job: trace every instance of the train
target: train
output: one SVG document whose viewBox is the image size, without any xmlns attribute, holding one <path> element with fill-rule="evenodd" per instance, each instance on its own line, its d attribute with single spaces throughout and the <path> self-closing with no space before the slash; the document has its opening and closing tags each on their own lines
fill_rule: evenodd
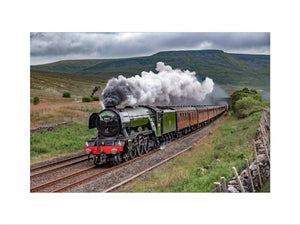
<svg viewBox="0 0 300 225">
<path fill-rule="evenodd" d="M 91 113 L 89 120 L 89 129 L 97 129 L 96 136 L 87 141 L 84 150 L 88 156 L 88 160 L 93 159 L 94 164 L 97 166 L 111 162 L 115 166 L 162 146 L 189 133 L 199 129 L 214 120 L 228 110 L 228 105 L 216 106 L 203 106 L 199 105 L 193 106 L 157 106 L 141 105 L 136 107 L 128 106 L 123 108 L 109 107 L 99 112 Z"/>
</svg>

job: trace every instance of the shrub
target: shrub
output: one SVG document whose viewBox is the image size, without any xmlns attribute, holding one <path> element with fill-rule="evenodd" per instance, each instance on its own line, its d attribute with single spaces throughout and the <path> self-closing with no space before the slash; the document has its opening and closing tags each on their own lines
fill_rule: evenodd
<svg viewBox="0 0 300 225">
<path fill-rule="evenodd" d="M 38 98 L 37 96 L 33 98 L 33 104 L 35 105 L 39 104 L 40 100 L 39 101 L 39 96 Z"/>
<path fill-rule="evenodd" d="M 82 102 L 91 102 L 93 100 L 89 97 L 86 97 L 86 96 L 82 98 Z"/>
<path fill-rule="evenodd" d="M 239 100 L 235 103 L 235 113 L 238 118 L 244 118 L 252 114 L 253 113 L 260 111 L 263 107 L 263 103 L 260 101 L 254 98 L 249 96 L 250 97 L 245 97 Z"/>
<path fill-rule="evenodd" d="M 239 99 L 240 100 L 245 97 L 252 97 L 252 98 L 261 102 L 262 102 L 262 97 L 256 93 L 258 92 L 257 91 L 253 89 L 249 90 L 248 88 L 243 88 L 245 89 L 235 91 L 230 97 L 229 108 L 235 112 L 236 110 L 236 103 Z"/>
<path fill-rule="evenodd" d="M 71 96 L 72 95 L 68 92 L 64 92 L 62 96 L 63 97 L 65 97 L 70 98 Z"/>
<path fill-rule="evenodd" d="M 98 96 L 92 96 L 92 100 L 95 101 L 99 101 L 100 100 Z"/>
</svg>

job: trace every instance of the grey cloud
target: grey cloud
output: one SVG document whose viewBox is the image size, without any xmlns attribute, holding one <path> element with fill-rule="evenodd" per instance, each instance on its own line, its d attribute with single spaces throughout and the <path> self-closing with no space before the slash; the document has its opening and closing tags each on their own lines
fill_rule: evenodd
<svg viewBox="0 0 300 225">
<path fill-rule="evenodd" d="M 186 33 L 181 32 L 173 33 L 84 33 L 72 33 L 68 32 L 62 33 L 35 33 L 30 33 L 31 64 L 44 63 L 66 59 L 110 58 L 139 56 L 152 54 L 160 51 L 173 50 L 185 50 L 215 49 L 219 49 L 228 52 L 254 53 L 259 54 L 269 54 L 270 50 L 270 33 L 255 32 L 245 33 L 241 32 L 237 33 L 196 33 L 198 32 Z"/>
</svg>

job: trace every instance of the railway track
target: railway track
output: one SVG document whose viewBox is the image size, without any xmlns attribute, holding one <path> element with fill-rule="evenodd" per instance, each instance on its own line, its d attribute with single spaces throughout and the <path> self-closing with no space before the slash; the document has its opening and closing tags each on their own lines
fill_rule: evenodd
<svg viewBox="0 0 300 225">
<path fill-rule="evenodd" d="M 98 167 L 92 166 L 73 173 L 48 182 L 34 187 L 30 189 L 30 192 L 61 192 L 69 189 L 75 186 L 79 185 L 92 179 L 99 176 L 104 175 L 112 171 L 121 167 L 129 164 L 141 158 L 154 153 L 159 150 L 161 149 L 159 148 L 156 149 L 151 151 L 146 154 L 140 156 L 116 166 L 106 168 L 105 165 L 102 167 Z M 86 154 L 85 157 L 87 157 Z"/>
<path fill-rule="evenodd" d="M 30 170 L 30 178 L 34 178 L 35 177 L 44 175 L 48 173 L 52 172 L 68 167 L 72 166 L 76 164 L 84 162 L 88 160 L 86 156 L 86 154 L 82 155 L 81 155 L 70 158 L 44 165 L 34 168 Z"/>
<path fill-rule="evenodd" d="M 160 150 L 160 147 L 147 153 L 133 159 L 129 161 L 121 163 L 120 165 L 115 166 L 105 165 L 98 167 L 93 166 L 86 168 L 80 170 L 57 178 L 41 184 L 35 186 L 30 189 L 30 192 L 63 192 L 99 177 L 118 169 L 150 155 Z M 162 161 L 129 178 L 126 180 L 113 185 L 109 188 L 105 188 L 102 192 L 111 192 L 126 183 L 133 179 L 166 162 L 190 149 L 190 147 L 188 147 L 178 153 L 173 155 Z M 51 172 L 67 167 L 71 167 L 80 162 L 81 157 L 85 157 L 85 162 L 87 159 L 87 155 L 83 155 L 70 159 L 61 161 L 59 166 L 56 165 L 55 168 L 50 168 L 45 171 L 32 174 L 31 179 L 35 178 L 35 177 L 44 175 Z M 194 131 L 189 134 L 182 137 L 171 143 L 173 143 L 181 141 L 186 138 L 196 133 L 202 129 Z M 34 169 L 35 173 L 38 169 L 42 169 L 48 168 L 56 164 L 54 163 L 50 164 L 43 167 L 36 168 Z M 61 165 L 62 161 L 64 165 Z"/>
<path fill-rule="evenodd" d="M 44 165 L 37 166 L 35 167 L 30 169 L 31 174 L 32 172 L 36 172 L 37 170 L 41 170 L 47 168 L 63 163 L 80 158 L 84 156 L 86 156 L 86 154 L 82 154 L 78 155 L 72 156 L 68 158 L 67 158 L 52 162 L 48 163 Z"/>
</svg>

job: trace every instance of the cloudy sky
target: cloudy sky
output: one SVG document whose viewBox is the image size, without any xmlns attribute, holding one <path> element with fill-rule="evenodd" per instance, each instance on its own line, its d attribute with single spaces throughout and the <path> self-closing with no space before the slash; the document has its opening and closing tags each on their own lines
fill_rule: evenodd
<svg viewBox="0 0 300 225">
<path fill-rule="evenodd" d="M 54 32 L 48 33 L 38 33 L 30 32 L 30 55 L 31 65 L 41 64 L 70 59 L 91 59 L 116 58 L 142 56 L 154 54 L 160 51 L 175 50 L 191 50 L 214 49 L 219 49 L 229 53 L 269 54 L 270 54 L 270 33 L 257 32 L 245 33 L 244 32 L 234 33 L 229 32 L 227 33 L 179 33 L 181 32 L 173 33 L 121 33 L 73 33 L 69 32 L 59 33 Z"/>
</svg>

